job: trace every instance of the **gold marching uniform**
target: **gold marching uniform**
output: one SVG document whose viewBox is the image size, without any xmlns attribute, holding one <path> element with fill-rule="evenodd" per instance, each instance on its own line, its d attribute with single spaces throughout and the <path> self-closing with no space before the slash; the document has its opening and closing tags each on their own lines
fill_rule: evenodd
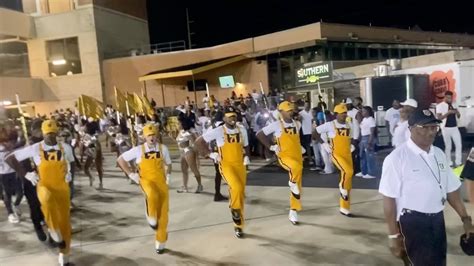
<svg viewBox="0 0 474 266">
<path fill-rule="evenodd" d="M 302 210 L 301 200 L 300 200 L 302 185 L 303 163 L 303 159 L 299 133 L 295 121 L 292 122 L 296 125 L 293 127 L 289 127 L 285 128 L 282 121 L 280 119 L 281 132 L 281 136 L 276 138 L 277 145 L 279 146 L 280 150 L 277 155 L 278 160 L 280 164 L 289 174 L 289 178 L 291 183 L 296 183 L 299 189 L 300 193 L 299 195 L 293 194 L 290 190 L 290 209 L 298 211 Z"/>
<path fill-rule="evenodd" d="M 50 234 L 54 236 L 61 236 L 63 243 L 60 243 L 60 252 L 68 256 L 70 250 L 71 236 L 70 209 L 70 193 L 69 186 L 65 178 L 67 173 L 68 165 L 63 146 L 58 144 L 60 150 L 53 150 L 45 151 L 42 144 L 40 144 L 40 163 L 37 167 L 38 174 L 40 178 L 36 187 L 38 198 L 41 204 L 41 209 Z"/>
<path fill-rule="evenodd" d="M 352 156 L 351 151 L 351 129 L 348 123 L 346 121 L 346 128 L 337 128 L 334 121 L 330 123 L 332 123 L 334 128 L 335 134 L 334 138 L 330 139 L 330 143 L 332 150 L 332 159 L 334 164 L 340 171 L 340 180 L 339 184 L 340 194 L 340 208 L 350 212 L 350 192 L 352 188 L 353 166 Z M 336 106 L 335 112 L 339 113 L 345 111 L 342 109 L 336 109 L 340 106 Z"/>
<path fill-rule="evenodd" d="M 244 154 L 243 151 L 243 137 L 238 126 L 236 128 L 238 129 L 238 133 L 232 134 L 228 134 L 225 126 L 222 126 L 224 133 L 224 145 L 217 149 L 221 159 L 219 163 L 219 170 L 223 179 L 227 182 L 229 189 L 229 196 L 230 206 L 235 227 L 239 228 L 243 228 L 244 224 L 244 208 L 245 190 L 247 174 L 246 169 L 243 163 Z"/>
<path fill-rule="evenodd" d="M 145 144 L 141 144 L 141 160 L 138 166 L 140 178 L 140 186 L 145 196 L 147 219 L 151 227 L 156 231 L 155 240 L 161 243 L 166 242 L 167 238 L 168 212 L 169 206 L 169 197 L 168 186 L 166 182 L 163 151 L 162 144 L 159 144 L 159 151 L 152 151 L 146 152 Z"/>
</svg>

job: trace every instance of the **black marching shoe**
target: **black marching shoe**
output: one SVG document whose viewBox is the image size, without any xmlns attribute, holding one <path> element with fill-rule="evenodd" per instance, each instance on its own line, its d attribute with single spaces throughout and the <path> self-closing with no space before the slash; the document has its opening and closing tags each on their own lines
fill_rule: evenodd
<svg viewBox="0 0 474 266">
<path fill-rule="evenodd" d="M 44 231 L 42 227 L 36 228 L 35 226 L 35 231 L 38 239 L 39 241 L 44 242 L 47 240 L 47 236 Z"/>
<path fill-rule="evenodd" d="M 229 199 L 221 194 L 215 194 L 214 199 L 215 202 L 222 201 L 226 201 Z"/>
<path fill-rule="evenodd" d="M 237 227 L 234 228 L 235 232 L 235 236 L 240 239 L 244 237 L 244 234 L 242 229 Z"/>
</svg>

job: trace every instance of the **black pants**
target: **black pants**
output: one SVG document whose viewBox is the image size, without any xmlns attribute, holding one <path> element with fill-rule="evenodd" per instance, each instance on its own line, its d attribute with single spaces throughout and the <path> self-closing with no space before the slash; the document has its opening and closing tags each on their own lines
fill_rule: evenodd
<svg viewBox="0 0 474 266">
<path fill-rule="evenodd" d="M 24 196 L 26 197 L 30 210 L 30 216 L 35 229 L 41 229 L 42 227 L 41 223 L 45 220 L 44 219 L 41 209 L 41 205 L 39 201 L 37 196 L 36 187 L 32 185 L 30 181 L 22 177 Z M 26 172 L 30 172 L 34 170 L 31 166 L 30 160 L 25 160 L 19 163 L 22 165 Z"/>
<path fill-rule="evenodd" d="M 429 215 L 411 211 L 404 211 L 400 218 L 399 224 L 401 232 L 403 236 L 408 257 L 413 266 L 421 265 L 440 266 L 446 265 L 447 244 L 444 218 L 443 211 L 436 214 Z"/>
<path fill-rule="evenodd" d="M 74 194 L 74 184 L 75 168 L 75 162 L 71 162 L 70 164 L 71 178 L 72 176 L 70 183 L 69 181 L 70 193 L 70 198 L 72 201 Z"/>
<path fill-rule="evenodd" d="M 308 158 L 308 161 L 313 161 L 311 157 L 312 152 L 311 141 L 311 135 L 300 135 L 300 140 L 301 144 L 304 148 L 306 151 L 305 155 L 306 154 Z"/>
<path fill-rule="evenodd" d="M 9 215 L 13 213 L 12 205 L 12 196 L 16 194 L 16 199 L 14 203 L 13 204 L 16 206 L 20 205 L 21 201 L 23 197 L 23 190 L 22 186 L 21 181 L 19 178 L 18 180 L 15 172 L 12 173 L 0 175 L 1 183 L 2 181 L 3 191 L 3 200 L 6 208 Z"/>
<path fill-rule="evenodd" d="M 355 145 L 355 149 L 352 153 L 353 168 L 354 172 L 352 173 L 356 174 L 361 172 L 360 161 L 360 149 L 358 143 Z"/>
<path fill-rule="evenodd" d="M 215 194 L 216 196 L 221 194 L 220 190 L 221 186 L 222 177 L 220 172 L 219 170 L 219 166 L 218 164 L 214 164 L 216 173 L 215 176 Z"/>
</svg>

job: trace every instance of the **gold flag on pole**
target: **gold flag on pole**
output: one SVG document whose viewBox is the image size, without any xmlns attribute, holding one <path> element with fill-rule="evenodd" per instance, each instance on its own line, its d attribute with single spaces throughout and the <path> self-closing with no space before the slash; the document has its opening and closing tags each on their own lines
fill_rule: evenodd
<svg viewBox="0 0 474 266">
<path fill-rule="evenodd" d="M 120 113 L 125 114 L 127 113 L 126 106 L 127 96 L 118 89 L 115 86 L 114 89 L 115 93 L 116 111 L 117 109 Z"/>
<path fill-rule="evenodd" d="M 85 95 L 81 95 L 81 99 L 83 107 L 83 114 L 87 117 L 91 117 L 96 119 L 100 119 L 104 117 L 105 112 L 104 111 L 104 104 L 101 102 L 92 97 Z"/>
<path fill-rule="evenodd" d="M 153 107 L 152 107 L 150 102 L 147 98 L 146 95 L 143 95 L 141 99 L 142 100 L 143 108 L 144 113 L 151 118 L 152 118 L 155 113 Z"/>
</svg>

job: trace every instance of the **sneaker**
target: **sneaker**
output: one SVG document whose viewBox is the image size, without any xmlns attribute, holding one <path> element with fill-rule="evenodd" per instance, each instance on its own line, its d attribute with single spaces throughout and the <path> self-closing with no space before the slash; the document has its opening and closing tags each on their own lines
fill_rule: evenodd
<svg viewBox="0 0 474 266">
<path fill-rule="evenodd" d="M 290 188 L 290 191 L 295 195 L 299 195 L 300 193 L 299 189 L 297 184 L 290 181 L 289 180 L 288 184 Z"/>
<path fill-rule="evenodd" d="M 69 265 L 69 256 L 62 253 L 59 253 L 58 261 L 60 266 Z"/>
<path fill-rule="evenodd" d="M 355 217 L 350 213 L 350 210 L 344 208 L 340 208 L 340 214 L 341 214 L 347 217 L 351 218 Z"/>
<path fill-rule="evenodd" d="M 188 189 L 183 186 L 181 188 L 177 190 L 177 193 L 188 193 L 189 192 Z"/>
<path fill-rule="evenodd" d="M 165 244 L 167 243 L 161 243 L 157 241 L 155 241 L 155 250 L 157 254 L 163 254 L 165 250 Z"/>
<path fill-rule="evenodd" d="M 266 162 L 270 162 L 271 160 L 271 158 L 266 158 L 265 160 Z"/>
<path fill-rule="evenodd" d="M 368 179 L 373 179 L 377 177 L 369 175 L 365 175 L 361 178 Z"/>
<path fill-rule="evenodd" d="M 13 205 L 12 208 L 15 215 L 19 218 L 22 216 L 22 212 L 19 205 Z"/>
<path fill-rule="evenodd" d="M 361 173 L 363 172 L 360 172 L 355 175 L 357 177 L 361 177 L 365 176 Z"/>
<path fill-rule="evenodd" d="M 310 171 L 319 171 L 323 169 L 317 166 L 316 167 L 312 167 L 311 166 Z"/>
<path fill-rule="evenodd" d="M 11 223 L 16 224 L 20 222 L 20 220 L 18 216 L 16 214 L 12 213 L 13 214 L 9 214 L 8 217 L 8 221 Z"/>
<path fill-rule="evenodd" d="M 333 173 L 335 172 L 330 172 L 323 171 L 319 172 L 319 174 L 324 175 L 334 174 Z"/>
<path fill-rule="evenodd" d="M 298 218 L 297 211 L 295 210 L 290 210 L 289 213 L 289 218 L 290 222 L 294 225 L 297 225 L 299 221 L 298 222 Z"/>
<path fill-rule="evenodd" d="M 195 193 L 199 193 L 203 192 L 203 186 L 202 185 L 198 185 L 196 190 Z"/>
<path fill-rule="evenodd" d="M 236 227 L 234 228 L 235 234 L 235 236 L 238 238 L 243 238 L 244 236 L 243 230 L 240 228 Z"/>
</svg>

